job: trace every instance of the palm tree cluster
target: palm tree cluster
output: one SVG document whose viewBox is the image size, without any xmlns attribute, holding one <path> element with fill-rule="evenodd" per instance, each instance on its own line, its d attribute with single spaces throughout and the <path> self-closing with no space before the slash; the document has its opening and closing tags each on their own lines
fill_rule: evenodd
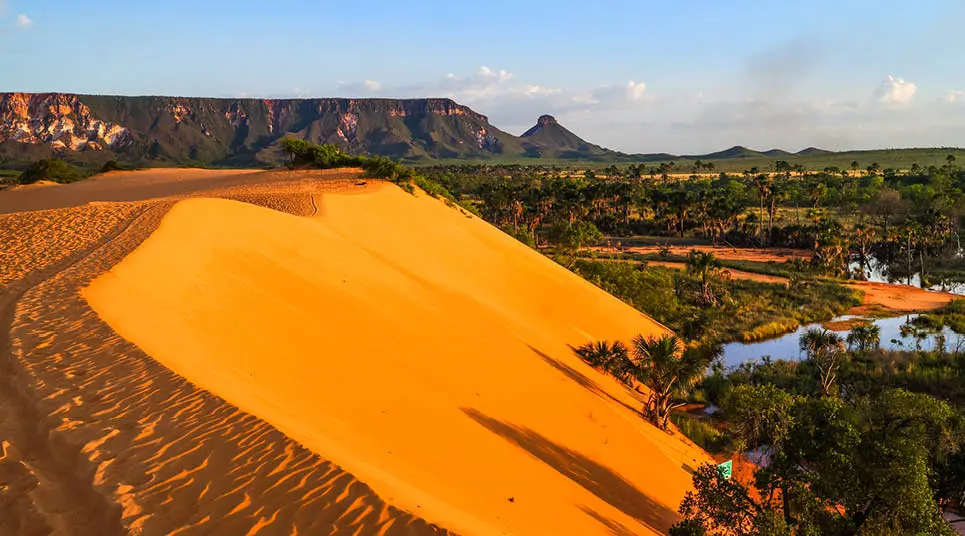
<svg viewBox="0 0 965 536">
<path fill-rule="evenodd" d="M 633 338 L 629 349 L 620 341 L 612 342 L 602 341 L 590 342 L 574 350 L 576 354 L 588 364 L 610 374 L 629 385 L 635 380 L 648 388 L 649 394 L 642 414 L 655 425 L 664 430 L 669 429 L 671 412 L 683 404 L 682 400 L 702 376 L 708 364 L 706 358 L 698 352 L 685 351 L 683 343 L 674 335 L 669 334 L 657 337 L 646 337 L 639 335 Z"/>
<path fill-rule="evenodd" d="M 872 351 L 878 348 L 880 344 L 880 328 L 875 324 L 871 322 L 864 322 L 853 327 L 850 331 L 846 338 L 849 350 L 863 353 Z"/>
<path fill-rule="evenodd" d="M 945 166 L 914 166 L 908 171 L 885 169 L 873 162 L 864 173 L 862 165 L 808 170 L 799 164 L 781 160 L 766 168 L 751 168 L 736 174 L 723 172 L 708 178 L 709 162 L 694 163 L 689 180 L 679 173 L 691 164 L 669 162 L 609 167 L 595 171 L 529 166 L 471 166 L 426 168 L 425 172 L 452 191 L 460 199 L 474 205 L 485 219 L 532 245 L 558 244 L 580 222 L 591 224 L 608 236 L 660 235 L 704 238 L 738 246 L 789 247 L 813 250 L 813 263 L 826 273 L 847 275 L 852 260 L 857 260 L 863 273 L 872 257 L 888 269 L 889 275 L 896 278 L 925 272 L 936 259 L 944 264 L 959 250 L 954 237 L 962 223 L 960 206 L 965 202 L 965 170 L 950 159 Z"/>
</svg>

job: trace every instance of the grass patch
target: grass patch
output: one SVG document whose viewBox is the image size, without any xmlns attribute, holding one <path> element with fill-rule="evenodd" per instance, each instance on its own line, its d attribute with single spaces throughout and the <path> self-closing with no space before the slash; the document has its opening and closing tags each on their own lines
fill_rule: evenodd
<svg viewBox="0 0 965 536">
<path fill-rule="evenodd" d="M 712 454 L 727 454 L 731 442 L 728 436 L 716 428 L 710 420 L 698 418 L 683 412 L 672 412 L 671 421 L 681 433 L 706 451 Z"/>
<path fill-rule="evenodd" d="M 723 268 L 751 273 L 788 278 L 798 276 L 814 279 L 820 279 L 835 280 L 805 261 L 801 260 L 790 260 L 782 263 L 741 260 L 735 260 L 717 259 Z M 680 255 L 653 253 L 646 254 L 627 252 L 603 253 L 583 254 L 583 257 L 642 262 L 669 262 L 686 263 L 689 257 Z"/>
<path fill-rule="evenodd" d="M 921 316 L 926 322 L 934 326 L 943 326 L 948 327 L 958 334 L 965 334 L 965 299 L 959 299 L 952 302 L 939 309 Z"/>
</svg>

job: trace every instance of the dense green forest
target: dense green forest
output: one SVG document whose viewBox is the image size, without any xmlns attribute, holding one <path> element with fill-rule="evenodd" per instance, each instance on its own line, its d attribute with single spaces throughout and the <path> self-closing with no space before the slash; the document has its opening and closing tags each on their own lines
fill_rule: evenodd
<svg viewBox="0 0 965 536">
<path fill-rule="evenodd" d="M 890 352 L 879 349 L 879 334 L 872 323 L 856 325 L 846 337 L 821 329 L 810 329 L 799 338 L 804 360 L 750 362 L 728 372 L 717 362 L 708 376 L 700 373 L 714 358 L 713 354 L 685 348 L 675 336 L 649 339 L 635 337 L 629 347 L 618 341 L 594 341 L 574 350 L 587 363 L 631 386 L 635 381 L 647 386 L 649 394 L 641 410 L 641 416 L 668 430 L 668 421 L 709 451 L 736 457 L 745 468 L 737 478 L 710 464 L 693 469 L 694 491 L 688 493 L 679 510 L 684 519 L 671 530 L 671 536 L 914 535 L 954 535 L 952 527 L 965 522 L 960 513 L 965 501 L 965 354 L 945 351 Z M 679 412 L 687 402 L 715 403 L 713 416 Z M 955 316 L 965 310 L 957 302 L 938 315 Z M 935 319 L 922 321 L 923 330 Z"/>
<path fill-rule="evenodd" d="M 915 337 L 937 336 L 936 351 L 882 351 L 875 324 L 859 322 L 846 338 L 822 329 L 810 330 L 800 339 L 804 360 L 751 362 L 729 371 L 717 360 L 719 342 L 764 338 L 789 331 L 798 325 L 840 314 L 855 298 L 839 282 L 845 278 L 863 278 L 871 264 L 891 279 L 909 279 L 918 273 L 921 285 L 960 278 L 964 267 L 959 240 L 965 187 L 965 172 L 950 154 L 941 165 L 896 170 L 853 162 L 847 167 L 813 171 L 779 160 L 767 171 L 751 168 L 738 173 L 716 172 L 713 165 L 695 162 L 688 177 L 670 165 L 634 165 L 581 171 L 507 166 L 436 167 L 422 171 L 462 201 L 472 203 L 484 218 L 673 329 L 687 343 L 637 339 L 628 348 L 618 341 L 597 341 L 575 350 L 589 364 L 628 383 L 646 384 L 650 394 L 640 414 L 666 429 L 669 423 L 712 452 L 747 460 L 756 453 L 750 476 L 730 479 L 712 465 L 694 469 L 694 489 L 680 507 L 684 520 L 672 529 L 673 536 L 884 535 L 955 534 L 943 514 L 957 517 L 965 502 L 965 353 L 945 348 L 943 330 L 947 325 L 961 332 L 965 326 L 962 301 L 916 319 L 903 328 Z M 719 278 L 722 263 L 709 254 L 691 252 L 685 273 L 647 264 L 653 258 L 622 251 L 619 246 L 646 241 L 653 243 L 700 243 L 755 248 L 793 248 L 807 251 L 810 261 L 739 267 L 788 277 L 785 286 Z M 718 407 L 713 417 L 673 411 L 688 402 Z M 596 244 L 613 246 L 590 254 L 578 252 Z M 710 365 L 710 375 L 694 373 Z"/>
<path fill-rule="evenodd" d="M 668 163 L 655 168 L 644 164 L 583 171 L 511 166 L 501 167 L 475 166 L 425 168 L 421 171 L 459 198 L 474 203 L 486 219 L 528 243 L 538 246 L 556 243 L 575 225 L 591 224 L 604 235 L 616 239 L 638 236 L 689 237 L 733 246 L 798 248 L 812 251 L 814 265 L 830 275 L 848 275 L 850 259 L 866 265 L 873 258 L 887 268 L 888 275 L 899 280 L 921 272 L 924 284 L 933 279 L 959 275 L 965 263 L 959 262 L 959 236 L 965 187 L 965 173 L 951 154 L 943 166 L 913 166 L 906 172 L 853 162 L 847 169 L 829 168 L 815 172 L 781 161 L 774 162 L 772 173 L 753 168 L 737 174 L 713 173 L 712 164 L 695 163 L 689 177 L 674 176 L 675 169 Z"/>
</svg>

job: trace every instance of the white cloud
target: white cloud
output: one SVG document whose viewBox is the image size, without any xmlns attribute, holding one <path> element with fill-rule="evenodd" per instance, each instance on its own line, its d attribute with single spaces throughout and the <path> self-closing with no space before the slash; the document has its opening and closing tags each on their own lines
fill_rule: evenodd
<svg viewBox="0 0 965 536">
<path fill-rule="evenodd" d="M 513 74 L 505 70 L 494 71 L 487 66 L 481 66 L 477 73 L 478 78 L 485 80 L 494 80 L 500 83 L 505 82 L 513 78 Z"/>
<path fill-rule="evenodd" d="M 556 116 L 561 123 L 588 141 L 626 152 L 668 152 L 678 154 L 701 154 L 740 144 L 757 149 L 799 150 L 810 145 L 833 150 L 917 146 L 965 146 L 965 89 L 943 93 L 927 102 L 919 96 L 917 84 L 894 76 L 888 77 L 876 91 L 874 100 L 847 93 L 805 94 L 800 88 L 783 91 L 783 82 L 761 75 L 761 81 L 737 72 L 735 78 L 702 93 L 670 87 L 656 94 L 648 84 L 635 80 L 617 84 L 599 83 L 577 88 L 540 85 L 537 80 L 503 69 L 484 66 L 461 73 L 453 73 L 422 83 L 397 85 L 360 78 L 354 82 L 338 82 L 338 96 L 352 97 L 376 96 L 398 98 L 449 97 L 489 117 L 493 126 L 516 135 L 531 127 L 542 113 Z M 311 95 L 330 95 L 331 89 L 314 89 Z M 752 91 L 758 84 L 763 90 Z M 304 90 L 294 91 L 303 97 Z"/>
<path fill-rule="evenodd" d="M 642 82 L 636 84 L 632 79 L 628 84 L 628 92 L 630 99 L 636 101 L 641 99 L 644 95 L 646 88 L 646 84 Z"/>
<path fill-rule="evenodd" d="M 27 15 L 23 14 L 19 14 L 16 19 L 16 24 L 18 28 L 25 29 L 30 28 L 33 24 L 33 22 Z"/>
<path fill-rule="evenodd" d="M 965 102 L 965 90 L 950 90 L 946 95 L 944 100 L 949 103 L 961 102 Z"/>
<path fill-rule="evenodd" d="M 338 92 L 344 96 L 381 96 L 403 98 L 436 97 L 447 97 L 489 116 L 493 124 L 508 131 L 523 131 L 530 128 L 540 114 L 552 114 L 558 116 L 571 116 L 588 112 L 609 111 L 615 113 L 625 112 L 631 109 L 646 108 L 643 104 L 652 100 L 645 83 L 633 81 L 624 84 L 602 85 L 586 90 L 569 90 L 518 81 L 515 74 L 505 69 L 498 69 L 483 65 L 469 74 L 449 73 L 435 82 L 405 86 L 395 86 L 368 81 L 360 82 L 337 82 Z"/>
<path fill-rule="evenodd" d="M 560 89 L 552 88 L 546 88 L 536 85 L 525 85 L 517 88 L 519 93 L 526 96 L 543 96 L 560 94 L 564 91 Z"/>
<path fill-rule="evenodd" d="M 915 83 L 890 75 L 888 76 L 875 93 L 877 101 L 885 104 L 904 105 L 910 103 L 913 99 L 918 89 Z"/>
<path fill-rule="evenodd" d="M 608 85 L 600 86 L 594 89 L 589 94 L 576 97 L 577 101 L 589 104 L 617 105 L 628 104 L 641 101 L 646 97 L 646 84 L 642 82 L 636 82 L 632 80 L 625 85 Z"/>
</svg>

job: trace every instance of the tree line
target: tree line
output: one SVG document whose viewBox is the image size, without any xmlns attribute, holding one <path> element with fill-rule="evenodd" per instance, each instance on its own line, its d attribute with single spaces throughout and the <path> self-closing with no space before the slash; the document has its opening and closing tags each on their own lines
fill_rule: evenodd
<svg viewBox="0 0 965 536">
<path fill-rule="evenodd" d="M 712 376 L 702 377 L 710 356 L 689 350 L 673 335 L 633 338 L 628 347 L 619 341 L 594 341 L 574 350 L 585 362 L 631 386 L 637 381 L 647 387 L 648 396 L 641 415 L 668 432 L 673 411 L 691 400 L 694 388 L 713 390 L 733 452 L 754 452 L 753 478 L 729 478 L 715 466 L 707 465 L 694 470 L 694 490 L 688 493 L 679 509 L 683 519 L 670 530 L 671 536 L 755 536 L 954 535 L 954 531 L 942 515 L 965 507 L 965 413 L 941 396 L 934 384 L 913 390 L 871 377 L 888 354 L 878 349 L 880 335 L 873 324 L 859 324 L 845 338 L 824 329 L 811 329 L 799 339 L 805 358 L 800 362 L 769 362 L 747 365 L 725 376 L 717 365 Z M 953 359 L 959 383 L 965 374 L 965 356 L 957 354 L 943 357 Z M 921 365 L 926 367 L 934 355 L 920 352 Z"/>
<path fill-rule="evenodd" d="M 864 269 L 872 257 L 886 264 L 895 277 L 907 277 L 916 272 L 928 274 L 932 259 L 947 258 L 958 249 L 958 237 L 965 198 L 965 173 L 950 155 L 945 165 L 899 171 L 872 164 L 859 174 L 856 161 L 851 171 L 830 168 L 815 172 L 777 160 L 772 173 L 753 168 L 738 174 L 721 173 L 712 177 L 695 173 L 688 179 L 674 179 L 666 168 L 658 173 L 641 173 L 641 166 L 579 172 L 555 168 L 491 167 L 480 166 L 429 168 L 423 171 L 460 198 L 472 201 L 487 220 L 533 246 L 551 244 L 575 224 L 591 225 L 609 236 L 653 235 L 671 237 L 694 237 L 738 246 L 803 248 L 814 252 L 814 264 L 830 274 L 846 275 L 851 258 L 857 258 Z"/>
</svg>

